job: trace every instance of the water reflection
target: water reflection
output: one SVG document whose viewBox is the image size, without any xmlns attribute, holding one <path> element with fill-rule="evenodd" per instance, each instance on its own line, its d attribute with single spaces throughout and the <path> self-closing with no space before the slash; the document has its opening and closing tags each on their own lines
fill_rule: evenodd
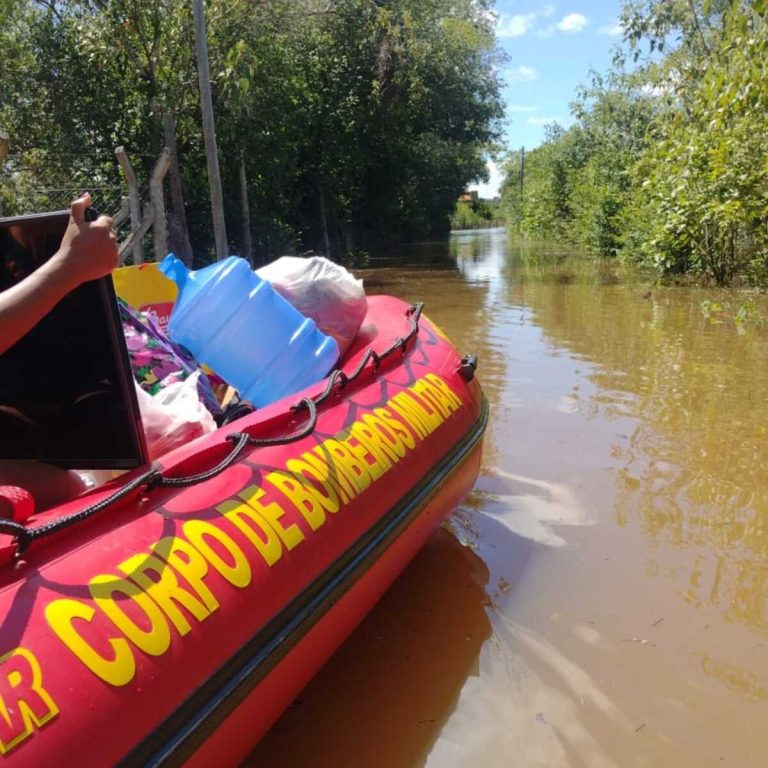
<svg viewBox="0 0 768 768">
<path fill-rule="evenodd" d="M 488 572 L 482 561 L 444 529 L 436 534 L 344 646 L 323 669 L 249 759 L 247 766 L 289 766 L 386 768 L 422 764 L 453 707 L 467 678 L 476 674 L 480 648 L 491 632 L 485 609 Z"/>
<path fill-rule="evenodd" d="M 442 530 L 263 743 L 249 766 L 428 766 L 432 768 L 593 766 L 703 768 L 726 765 L 761 768 L 768 764 L 768 733 L 765 728 L 768 681 L 768 337 L 757 326 L 740 333 L 732 321 L 713 324 L 700 310 L 704 299 L 738 302 L 738 297 L 700 289 L 658 286 L 616 262 L 594 263 L 555 245 L 518 244 L 499 230 L 485 230 L 406 252 L 401 261 L 382 262 L 362 273 L 368 293 L 391 292 L 426 305 L 426 313 L 443 328 L 462 353 L 477 353 L 482 384 L 492 406 L 483 467 L 476 489 L 449 522 L 459 542 Z M 760 299 L 756 308 L 768 318 L 768 305 Z"/>
<path fill-rule="evenodd" d="M 538 279 L 528 286 L 527 297 L 545 334 L 572 354 L 597 364 L 589 379 L 598 387 L 591 401 L 593 419 L 633 418 L 637 422 L 627 439 L 615 447 L 617 494 L 614 515 L 621 525 L 637 525 L 650 542 L 686 548 L 692 555 L 685 585 L 688 600 L 719 606 L 727 617 L 763 630 L 768 627 L 768 381 L 761 329 L 739 335 L 734 326 L 710 324 L 699 309 L 705 290 L 655 287 L 649 297 L 644 284 L 625 279 L 596 289 L 591 265 L 572 259 L 568 268 L 573 275 L 587 274 L 566 286 Z"/>
<path fill-rule="evenodd" d="M 566 541 L 559 531 L 561 526 L 586 525 L 590 522 L 587 512 L 571 490 L 564 485 L 534 478 L 520 476 L 497 468 L 487 468 L 472 496 L 472 504 L 477 510 L 474 516 L 481 515 L 496 521 L 513 533 L 527 540 L 541 544 L 558 547 L 565 546 Z M 466 516 L 458 515 L 468 530 L 472 530 L 472 521 Z"/>
<path fill-rule="evenodd" d="M 499 615 L 493 627 L 499 642 L 495 648 L 484 655 L 482 675 L 468 680 L 454 713 L 426 762 L 428 768 L 462 768 L 466 766 L 482 766 L 486 768 L 506 768 L 511 765 L 545 767 L 573 765 L 588 765 L 597 768 L 620 768 L 583 721 L 579 710 L 588 702 L 616 727 L 629 729 L 626 719 L 594 679 L 583 669 L 573 664 L 549 641 Z M 533 661 L 528 661 L 520 651 L 526 651 Z"/>
</svg>

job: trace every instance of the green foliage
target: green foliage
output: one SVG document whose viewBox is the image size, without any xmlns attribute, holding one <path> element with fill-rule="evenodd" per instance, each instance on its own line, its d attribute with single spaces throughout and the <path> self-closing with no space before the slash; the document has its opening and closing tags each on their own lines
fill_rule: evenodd
<svg viewBox="0 0 768 768">
<path fill-rule="evenodd" d="M 211 76 L 228 230 L 236 247 L 240 212 L 238 177 L 242 157 L 245 162 L 255 241 L 260 254 L 273 254 L 284 248 L 322 248 L 326 238 L 334 252 L 370 248 L 374 244 L 446 231 L 456 198 L 468 183 L 484 174 L 484 155 L 498 138 L 501 106 L 490 0 L 384 0 L 340 0 L 331 4 L 310 0 L 210 0 L 206 5 Z M 115 170 L 112 148 L 123 143 L 144 181 L 163 143 L 163 113 L 172 112 L 176 121 L 182 180 L 193 243 L 201 256 L 211 249 L 211 232 L 190 3 L 185 0 L 40 0 L 0 0 L 0 124 L 12 137 L 12 157 L 0 187 L 5 210 L 39 207 L 41 200 L 20 183 L 14 171 L 34 157 L 40 172 L 24 171 L 39 188 L 53 186 L 49 173 L 70 179 L 83 170 L 83 157 L 99 156 L 99 168 L 109 175 Z"/>
<path fill-rule="evenodd" d="M 625 3 L 622 18 L 626 41 L 638 67 L 630 75 L 621 68 L 627 52 L 617 54 L 615 68 L 606 76 L 597 75 L 572 106 L 576 123 L 571 129 L 552 131 L 543 145 L 527 155 L 522 201 L 518 155 L 509 158 L 502 200 L 509 223 L 531 237 L 553 236 L 585 244 L 600 254 L 616 254 L 655 268 L 661 274 L 693 272 L 721 285 L 738 277 L 764 285 L 768 278 L 768 146 L 764 121 L 768 110 L 768 29 L 766 4 L 735 0 L 634 0 Z"/>
<path fill-rule="evenodd" d="M 765 276 L 768 263 L 768 200 L 765 193 L 768 183 L 768 167 L 764 117 L 768 108 L 768 26 L 750 13 L 735 10 L 725 16 L 722 39 L 712 64 L 687 90 L 688 110 L 668 110 L 653 127 L 657 140 L 655 151 L 644 156 L 634 168 L 634 182 L 645 191 L 651 214 L 639 254 L 646 260 L 653 259 L 663 272 L 696 271 L 723 285 L 738 275 L 756 278 Z"/>
<path fill-rule="evenodd" d="M 501 226 L 503 221 L 500 205 L 497 201 L 491 201 L 480 199 L 476 199 L 469 201 L 458 201 L 450 218 L 451 230 L 457 230 L 474 229 Z"/>
<path fill-rule="evenodd" d="M 701 311 L 703 315 L 711 324 L 716 325 L 732 322 L 739 333 L 745 333 L 748 326 L 765 327 L 766 319 L 761 313 L 754 299 L 749 299 L 742 304 L 735 306 L 729 301 L 708 300 L 701 302 Z"/>
</svg>

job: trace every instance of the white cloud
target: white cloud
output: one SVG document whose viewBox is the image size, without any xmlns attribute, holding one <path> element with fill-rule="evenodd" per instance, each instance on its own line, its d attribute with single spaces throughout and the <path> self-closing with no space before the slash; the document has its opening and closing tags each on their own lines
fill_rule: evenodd
<svg viewBox="0 0 768 768">
<path fill-rule="evenodd" d="M 529 82 L 535 80 L 538 76 L 537 71 L 532 67 L 524 65 L 520 65 L 520 66 L 506 70 L 505 74 L 507 83 L 508 85 L 524 82 Z"/>
<path fill-rule="evenodd" d="M 537 112 L 539 108 L 538 106 L 530 105 L 508 105 L 506 109 L 510 113 L 530 113 Z"/>
<path fill-rule="evenodd" d="M 551 16 L 554 12 L 554 8 L 550 5 L 546 5 L 540 10 L 522 14 L 517 14 L 510 16 L 504 16 L 502 13 L 498 16 L 496 33 L 499 38 L 512 38 L 522 36 L 529 32 L 535 27 L 537 19 Z"/>
<path fill-rule="evenodd" d="M 597 30 L 598 34 L 605 35 L 613 37 L 621 36 L 624 32 L 623 28 L 620 23 L 617 21 L 611 24 L 600 27 Z"/>
<path fill-rule="evenodd" d="M 501 38 L 511 38 L 525 35 L 534 25 L 536 17 L 532 12 L 528 14 L 518 14 L 510 17 L 500 16 L 497 29 L 497 36 Z"/>
<path fill-rule="evenodd" d="M 577 13 L 571 13 L 562 18 L 556 25 L 558 30 L 568 33 L 576 33 L 582 31 L 586 26 L 588 22 L 587 18 L 583 14 Z"/>
<path fill-rule="evenodd" d="M 477 190 L 479 198 L 486 199 L 492 199 L 499 196 L 499 190 L 502 179 L 502 175 L 500 169 L 493 160 L 488 160 L 486 164 L 489 174 L 489 181 L 482 183 L 469 185 L 469 190 Z"/>
<path fill-rule="evenodd" d="M 572 117 L 565 118 L 540 116 L 532 116 L 526 119 L 527 124 L 535 126 L 542 126 L 556 123 L 561 126 L 566 127 L 572 125 L 574 121 Z"/>
</svg>

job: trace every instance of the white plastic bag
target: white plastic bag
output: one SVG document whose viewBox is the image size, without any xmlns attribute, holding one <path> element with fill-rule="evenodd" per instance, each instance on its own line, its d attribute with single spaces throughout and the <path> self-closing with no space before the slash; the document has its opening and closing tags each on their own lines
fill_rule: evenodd
<svg viewBox="0 0 768 768">
<path fill-rule="evenodd" d="M 256 271 L 258 275 L 271 283 L 275 290 L 303 314 L 313 320 L 321 331 L 337 340 L 342 356 L 353 340 L 367 312 L 367 302 L 362 280 L 354 277 L 348 270 L 323 257 L 317 256 L 306 258 L 302 257 L 284 256 Z"/>
<path fill-rule="evenodd" d="M 137 384 L 136 391 L 150 457 L 154 459 L 167 453 L 171 450 L 196 438 L 215 430 L 216 424 L 212 416 L 202 403 L 198 395 L 197 382 L 201 372 L 197 371 L 185 380 L 171 384 L 161 390 L 153 397 Z"/>
</svg>

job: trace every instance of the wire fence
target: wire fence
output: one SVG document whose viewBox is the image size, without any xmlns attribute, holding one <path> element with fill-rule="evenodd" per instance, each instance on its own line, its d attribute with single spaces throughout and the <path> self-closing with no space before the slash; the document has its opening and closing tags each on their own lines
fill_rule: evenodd
<svg viewBox="0 0 768 768">
<path fill-rule="evenodd" d="M 97 213 L 116 218 L 121 209 L 128 190 L 113 151 L 109 150 L 79 153 L 50 153 L 44 150 L 34 149 L 7 155 L 0 165 L 0 216 L 10 216 L 66 209 L 72 201 L 86 191 L 90 192 L 93 200 L 92 207 Z M 119 243 L 127 238 L 131 230 L 131 219 L 126 217 L 118 223 L 117 232 Z M 148 183 L 140 185 L 140 199 L 147 200 L 149 196 Z M 130 255 L 125 263 L 132 263 Z"/>
</svg>

